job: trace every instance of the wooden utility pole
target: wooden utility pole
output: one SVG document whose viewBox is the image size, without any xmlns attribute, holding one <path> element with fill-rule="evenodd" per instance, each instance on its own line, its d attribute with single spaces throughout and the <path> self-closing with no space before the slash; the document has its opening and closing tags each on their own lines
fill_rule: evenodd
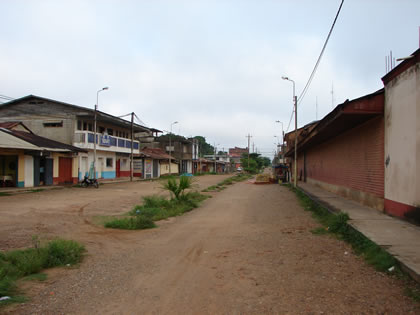
<svg viewBox="0 0 420 315">
<path fill-rule="evenodd" d="M 131 147 L 130 164 L 130 181 L 133 181 L 133 152 L 134 142 L 133 144 L 134 138 L 134 129 L 133 125 L 134 119 L 134 112 L 132 112 L 131 115 Z M 140 150 L 140 147 L 139 148 Z"/>
</svg>

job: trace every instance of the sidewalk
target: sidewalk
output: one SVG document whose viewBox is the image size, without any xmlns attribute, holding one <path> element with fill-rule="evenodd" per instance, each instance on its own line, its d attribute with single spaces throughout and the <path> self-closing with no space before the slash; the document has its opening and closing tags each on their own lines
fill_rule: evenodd
<svg viewBox="0 0 420 315">
<path fill-rule="evenodd" d="M 299 187 L 312 199 L 330 209 L 347 213 L 350 217 L 349 224 L 368 238 L 386 250 L 400 262 L 402 268 L 406 271 L 418 282 L 420 282 L 420 228 L 412 224 L 396 218 L 384 214 L 379 211 L 332 193 L 313 185 L 305 183 L 299 183 Z"/>
<path fill-rule="evenodd" d="M 50 190 L 68 188 L 75 186 L 75 184 L 68 184 L 66 185 L 53 185 L 45 186 L 23 187 L 0 187 L 0 193 L 4 193 L 12 195 L 22 193 L 33 192 L 35 191 Z M 99 182 L 101 184 L 110 184 L 119 183 L 130 182 L 130 177 L 120 177 L 122 178 L 110 179 L 104 179 L 106 180 L 100 179 Z M 133 178 L 133 182 L 141 181 L 145 181 L 145 179 Z"/>
</svg>

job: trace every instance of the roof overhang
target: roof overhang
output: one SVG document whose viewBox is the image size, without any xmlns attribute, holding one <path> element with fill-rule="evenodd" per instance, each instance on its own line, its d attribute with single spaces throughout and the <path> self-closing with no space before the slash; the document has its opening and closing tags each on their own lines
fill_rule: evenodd
<svg viewBox="0 0 420 315">
<path fill-rule="evenodd" d="M 347 101 L 339 105 L 319 122 L 315 128 L 303 139 L 298 143 L 298 151 L 300 151 L 322 143 L 362 124 L 378 116 L 383 116 L 384 110 L 384 88 L 376 92 L 351 101 Z M 285 155 L 289 157 L 294 155 L 294 146 Z"/>
</svg>

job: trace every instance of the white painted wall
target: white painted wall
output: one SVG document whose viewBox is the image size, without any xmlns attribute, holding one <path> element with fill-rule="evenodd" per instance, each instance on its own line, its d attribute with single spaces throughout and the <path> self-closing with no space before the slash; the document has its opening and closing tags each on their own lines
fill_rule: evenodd
<svg viewBox="0 0 420 315">
<path fill-rule="evenodd" d="M 390 161 L 385 166 L 385 199 L 391 200 L 413 206 L 420 205 L 420 69 L 420 63 L 399 75 L 386 85 L 385 92 L 385 161 Z"/>
<path fill-rule="evenodd" d="M 33 165 L 34 167 L 33 157 L 29 155 L 25 155 L 24 158 L 24 187 L 33 187 L 34 185 L 34 172 Z"/>
</svg>

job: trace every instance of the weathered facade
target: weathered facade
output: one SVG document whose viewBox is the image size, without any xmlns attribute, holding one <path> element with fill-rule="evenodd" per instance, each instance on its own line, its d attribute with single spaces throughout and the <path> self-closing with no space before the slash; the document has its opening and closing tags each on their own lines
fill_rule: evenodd
<svg viewBox="0 0 420 315">
<path fill-rule="evenodd" d="M 0 123 L 0 186 L 30 187 L 57 184 L 77 183 L 78 159 L 73 157 L 86 151 L 79 148 L 49 139 L 35 135 L 23 124 L 19 122 L 9 122 L 5 123 Z"/>
<path fill-rule="evenodd" d="M 298 138 L 298 156 L 297 175 L 299 181 L 303 181 L 320 186 L 330 191 L 358 201 L 366 205 L 382 210 L 384 202 L 384 124 L 383 120 L 384 100 L 384 89 L 351 101 L 347 101 L 339 105 L 323 119 L 310 127 L 307 132 L 302 128 Z M 294 146 L 292 146 L 286 154 L 292 162 L 294 158 Z M 293 166 L 291 172 L 293 177 Z"/>
<path fill-rule="evenodd" d="M 81 153 L 76 157 L 77 163 L 72 161 L 73 173 L 77 169 L 77 177 L 81 179 L 88 174 L 94 159 L 94 120 L 95 110 L 31 95 L 0 105 L 0 122 L 15 121 L 23 122 L 35 134 L 84 149 L 87 153 Z M 151 129 L 133 123 L 133 130 L 130 122 L 96 110 L 97 120 L 96 148 L 97 152 L 96 167 L 97 178 L 109 179 L 119 177 L 130 176 L 131 131 L 137 134 L 151 134 Z M 140 154 L 140 144 L 136 139 L 133 143 L 133 154 Z"/>
<path fill-rule="evenodd" d="M 385 86 L 385 207 L 385 211 L 393 215 L 401 217 L 409 217 L 417 212 L 417 217 L 420 213 L 420 48 L 381 79 Z"/>
</svg>

